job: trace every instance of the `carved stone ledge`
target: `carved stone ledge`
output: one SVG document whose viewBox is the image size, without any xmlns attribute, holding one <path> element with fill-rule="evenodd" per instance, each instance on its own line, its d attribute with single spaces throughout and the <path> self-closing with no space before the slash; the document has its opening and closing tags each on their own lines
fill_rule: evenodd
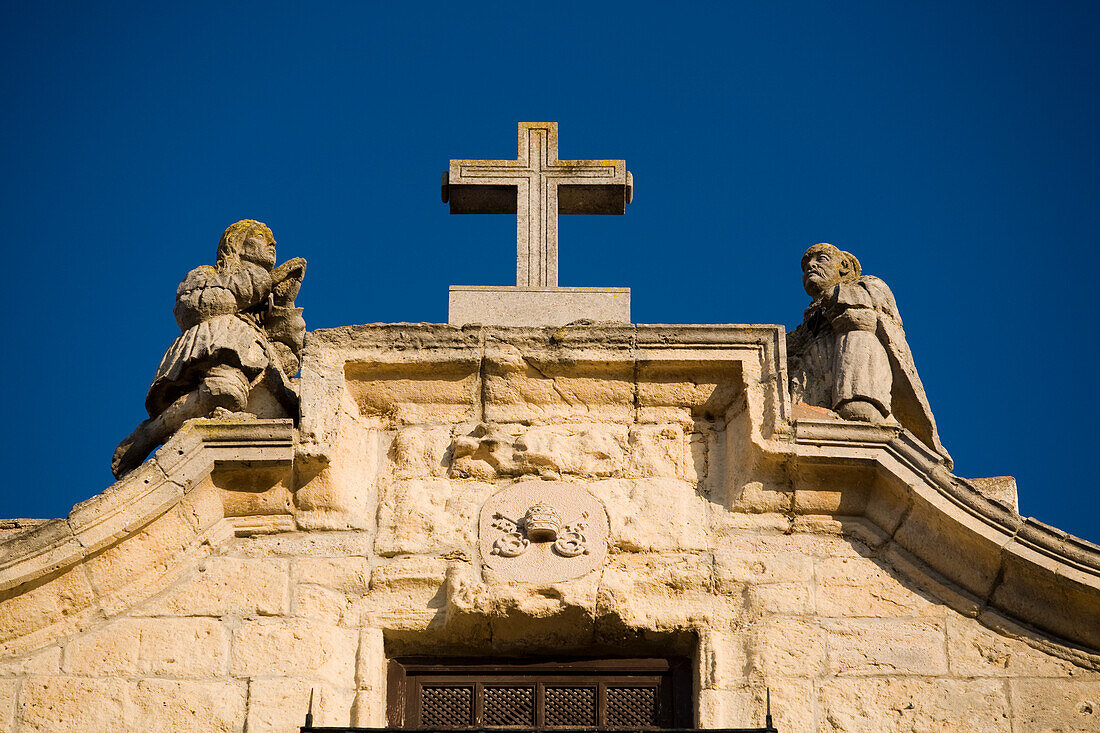
<svg viewBox="0 0 1100 733">
<path fill-rule="evenodd" d="M 6 591 L 77 564 L 86 557 L 132 534 L 180 502 L 190 488 L 217 468 L 265 466 L 292 466 L 296 433 L 291 419 L 242 421 L 224 420 L 195 420 L 188 423 L 147 462 L 101 493 L 75 506 L 66 519 L 53 519 L 27 532 L 9 538 L 0 544 L 0 591 Z"/>
</svg>

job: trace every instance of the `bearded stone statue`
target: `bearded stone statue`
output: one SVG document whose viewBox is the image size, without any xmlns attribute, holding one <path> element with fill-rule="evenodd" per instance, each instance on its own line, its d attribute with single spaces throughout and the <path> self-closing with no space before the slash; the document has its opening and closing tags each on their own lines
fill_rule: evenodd
<svg viewBox="0 0 1100 733">
<path fill-rule="evenodd" d="M 876 423 L 896 422 L 916 435 L 923 443 L 942 456 L 948 468 L 952 466 L 950 457 L 940 442 L 935 421 L 906 340 L 895 299 L 887 285 L 877 277 L 862 275 L 859 261 L 851 254 L 824 242 L 808 248 L 801 259 L 803 287 L 812 300 L 805 311 L 802 324 L 787 336 L 788 364 L 792 401 L 830 409 L 844 419 Z"/>
</svg>

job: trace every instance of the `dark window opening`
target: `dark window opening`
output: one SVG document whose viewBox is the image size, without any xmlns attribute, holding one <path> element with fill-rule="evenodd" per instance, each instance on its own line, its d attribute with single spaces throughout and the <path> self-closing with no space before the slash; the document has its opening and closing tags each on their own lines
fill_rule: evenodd
<svg viewBox="0 0 1100 733">
<path fill-rule="evenodd" d="M 391 661 L 389 685 L 389 725 L 396 728 L 417 729 L 507 728 L 538 730 L 577 728 L 632 729 L 660 729 L 687 728 L 692 725 L 691 678 L 687 660 L 632 659 L 490 662 L 407 659 Z"/>
</svg>

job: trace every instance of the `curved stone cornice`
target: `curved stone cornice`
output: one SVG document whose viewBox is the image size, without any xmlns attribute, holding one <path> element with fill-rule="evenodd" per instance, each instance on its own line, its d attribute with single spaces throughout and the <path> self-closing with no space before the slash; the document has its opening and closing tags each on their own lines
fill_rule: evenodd
<svg viewBox="0 0 1100 733">
<path fill-rule="evenodd" d="M 979 493 L 970 483 L 946 471 L 940 458 L 906 430 L 838 421 L 795 420 L 793 434 L 796 465 L 822 472 L 821 479 L 842 481 L 846 465 L 874 465 L 874 480 L 859 502 L 843 509 L 846 514 L 856 510 L 883 530 L 887 538 L 877 549 L 896 566 L 913 568 L 940 599 L 957 610 L 997 629 L 1010 619 L 1093 652 L 1100 649 L 1100 547 L 1031 518 L 1025 518 Z M 802 509 L 795 498 L 796 514 Z"/>
<path fill-rule="evenodd" d="M 0 651 L 13 651 L 14 638 L 28 636 L 32 647 L 38 631 L 56 624 L 77 625 L 109 611 L 126 588 L 106 586 L 84 567 L 90 559 L 100 557 L 166 515 L 177 511 L 177 544 L 144 549 L 140 562 L 147 564 L 124 578 L 123 583 L 157 564 L 170 565 L 170 558 L 179 555 L 180 548 L 215 534 L 224 517 L 179 510 L 190 490 L 218 469 L 284 466 L 288 471 L 292 466 L 296 431 L 291 420 L 191 420 L 147 462 L 99 494 L 75 506 L 66 518 L 51 520 L 0 542 L 0 603 L 34 595 L 44 586 L 61 588 L 68 605 L 53 612 L 48 608 L 36 619 L 29 614 L 15 636 L 8 632 L 0 642 Z"/>
</svg>

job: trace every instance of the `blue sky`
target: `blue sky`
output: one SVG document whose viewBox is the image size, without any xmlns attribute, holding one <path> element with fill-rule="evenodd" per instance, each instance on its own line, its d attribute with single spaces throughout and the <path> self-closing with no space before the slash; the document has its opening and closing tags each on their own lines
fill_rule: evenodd
<svg viewBox="0 0 1100 733">
<path fill-rule="evenodd" d="M 624 217 L 564 217 L 560 223 L 560 284 L 631 287 L 636 323 L 798 323 L 807 300 L 799 281 L 799 255 L 812 242 L 829 241 L 853 252 L 892 287 L 943 438 L 962 476 L 1016 475 L 1022 512 L 1094 541 L 1100 540 L 1100 500 L 1095 469 L 1098 339 L 1093 321 L 1100 217 L 1100 139 L 1097 133 L 1100 7 L 1091 2 L 871 2 L 458 4 L 454 3 L 29 3 L 0 3 L 0 233 L 7 277 L 0 298 L 6 326 L 8 480 L 0 516 L 56 517 L 111 483 L 108 467 L 113 448 L 143 416 L 144 393 L 163 351 L 178 333 L 171 314 L 175 286 L 190 268 L 212 261 L 220 231 L 239 218 L 258 218 L 274 228 L 281 258 L 303 256 L 311 263 L 299 301 L 311 328 L 370 322 L 445 321 L 447 285 L 514 282 L 514 219 L 506 216 L 450 217 L 438 197 L 439 176 L 451 158 L 512 158 L 518 120 L 559 121 L 561 158 L 625 158 L 635 178 L 635 200 Z"/>
</svg>

